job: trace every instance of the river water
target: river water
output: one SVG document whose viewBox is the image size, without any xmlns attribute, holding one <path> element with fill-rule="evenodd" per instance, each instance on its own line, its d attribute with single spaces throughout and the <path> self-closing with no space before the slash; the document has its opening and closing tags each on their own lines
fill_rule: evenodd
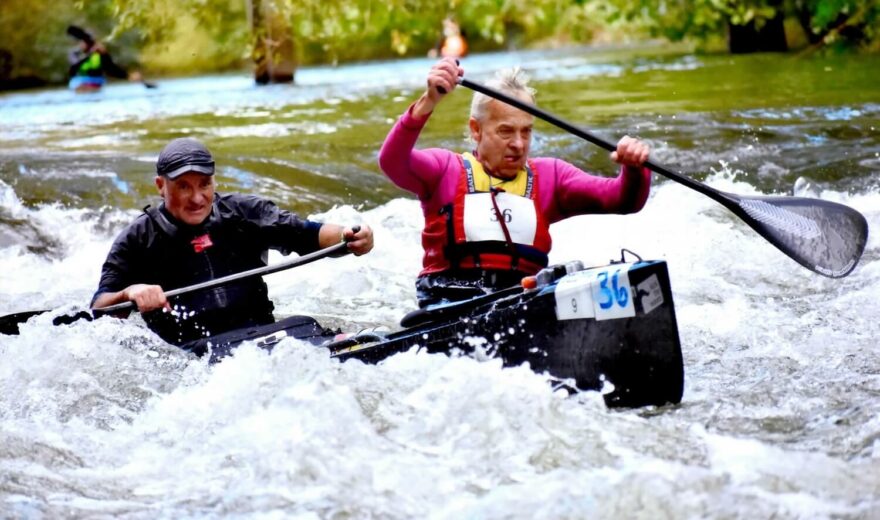
<svg viewBox="0 0 880 520">
<path fill-rule="evenodd" d="M 411 353 L 394 356 L 379 366 L 336 362 L 318 349 L 287 340 L 270 356 L 249 345 L 216 367 L 182 353 L 153 336 L 138 318 L 50 326 L 50 314 L 31 319 L 17 336 L 0 336 L 0 517 L 5 518 L 647 518 L 880 518 L 880 136 L 880 61 L 876 57 L 690 56 L 656 50 L 570 50 L 473 56 L 463 63 L 469 77 L 480 81 L 497 68 L 520 64 L 532 74 L 540 105 L 603 136 L 637 135 L 652 143 L 655 160 L 728 192 L 809 195 L 848 204 L 867 216 L 871 233 L 862 262 L 848 278 L 833 280 L 811 273 L 772 247 L 720 205 L 658 176 L 646 208 L 637 215 L 576 217 L 553 226 L 552 264 L 580 258 L 589 266 L 619 257 L 622 246 L 669 265 L 685 362 L 685 393 L 680 406 L 608 411 L 597 392 L 565 398 L 527 368 L 502 369 L 498 362 Z M 0 94 L 0 315 L 32 309 L 72 310 L 88 303 L 113 236 L 156 197 L 152 170 L 159 149 L 172 137 L 193 136 L 205 141 L 217 156 L 219 190 L 261 194 L 304 216 L 344 223 L 368 222 L 375 230 L 376 250 L 368 256 L 331 259 L 266 277 L 278 314 L 309 314 L 344 328 L 392 326 L 415 305 L 413 280 L 420 263 L 418 202 L 386 181 L 376 165 L 377 150 L 395 118 L 417 97 L 431 62 L 419 59 L 299 70 L 296 84 L 255 88 L 247 74 L 161 80 L 157 89 L 117 83 L 94 95 L 76 95 L 62 89 Z M 603 175 L 615 173 L 604 151 L 538 122 L 532 155 L 553 155 Z M 468 93 L 461 88 L 439 107 L 419 143 L 464 150 Z"/>
</svg>

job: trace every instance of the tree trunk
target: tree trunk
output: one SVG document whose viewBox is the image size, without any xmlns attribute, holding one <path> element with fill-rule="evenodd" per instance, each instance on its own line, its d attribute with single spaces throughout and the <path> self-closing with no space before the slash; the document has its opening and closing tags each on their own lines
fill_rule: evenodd
<svg viewBox="0 0 880 520">
<path fill-rule="evenodd" d="M 14 58 L 12 53 L 5 49 L 0 49 L 0 91 L 40 87 L 48 84 L 45 80 L 32 74 L 24 76 L 15 76 Z"/>
<path fill-rule="evenodd" d="M 275 4 L 275 0 L 249 0 L 251 17 L 251 24 L 254 41 L 252 57 L 255 64 L 255 80 L 258 84 L 281 83 L 288 83 L 293 82 L 295 70 L 297 65 L 293 37 L 293 32 L 288 20 L 280 13 Z"/>
<path fill-rule="evenodd" d="M 744 25 L 734 25 L 728 22 L 728 44 L 730 53 L 777 52 L 784 52 L 788 50 L 785 33 L 783 10 L 779 8 L 775 17 L 768 20 L 758 29 L 754 20 Z"/>
</svg>

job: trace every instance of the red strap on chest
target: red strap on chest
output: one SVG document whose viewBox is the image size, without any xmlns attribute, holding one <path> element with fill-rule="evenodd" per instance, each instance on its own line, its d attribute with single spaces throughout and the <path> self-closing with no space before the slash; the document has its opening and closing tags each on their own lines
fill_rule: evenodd
<svg viewBox="0 0 880 520">
<path fill-rule="evenodd" d="M 209 235 L 207 233 L 205 234 L 194 238 L 191 242 L 196 253 L 200 253 L 214 245 Z"/>
</svg>

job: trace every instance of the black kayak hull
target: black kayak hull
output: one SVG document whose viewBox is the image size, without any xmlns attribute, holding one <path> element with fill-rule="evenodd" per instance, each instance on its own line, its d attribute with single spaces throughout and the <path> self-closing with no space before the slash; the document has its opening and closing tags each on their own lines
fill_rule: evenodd
<svg viewBox="0 0 880 520">
<path fill-rule="evenodd" d="M 472 308 L 459 315 L 448 315 L 443 319 L 409 328 L 373 342 L 351 345 L 330 345 L 332 356 L 340 360 L 355 359 L 375 364 L 393 354 L 416 347 L 431 352 L 449 352 L 451 348 L 472 354 L 474 338 L 485 338 L 487 351 L 501 358 L 508 367 L 526 363 L 537 373 L 547 373 L 565 385 L 581 390 L 600 390 L 608 407 L 637 407 L 681 402 L 684 385 L 684 370 L 673 300 L 665 261 L 630 263 L 627 272 L 630 287 L 642 289 L 633 290 L 633 316 L 608 319 L 559 319 L 558 305 L 566 305 L 568 296 L 557 297 L 558 282 L 539 289 L 514 293 Z"/>
<path fill-rule="evenodd" d="M 558 384 L 574 390 L 599 390 L 609 407 L 637 407 L 681 402 L 684 385 L 684 369 L 673 301 L 666 264 L 662 261 L 617 264 L 566 274 L 564 269 L 558 278 L 534 289 L 511 288 L 471 300 L 410 313 L 402 322 L 407 327 L 384 336 L 369 332 L 334 341 L 337 331 L 328 331 L 308 316 L 294 316 L 273 324 L 233 331 L 183 346 L 199 355 L 210 353 L 212 363 L 231 354 L 242 342 L 251 341 L 268 350 L 285 337 L 291 337 L 328 348 L 331 356 L 342 361 L 355 359 L 368 363 L 377 363 L 391 356 L 414 348 L 431 353 L 452 353 L 473 354 L 477 348 L 502 359 L 505 366 L 516 366 L 526 363 L 537 373 L 548 373 Z"/>
<path fill-rule="evenodd" d="M 183 349 L 199 356 L 209 355 L 209 363 L 216 363 L 233 354 L 235 349 L 246 342 L 253 342 L 259 347 L 271 351 L 277 343 L 288 337 L 318 345 L 325 345 L 332 342 L 336 334 L 322 327 L 314 318 L 307 316 L 292 316 L 270 324 L 239 329 L 178 345 Z"/>
</svg>

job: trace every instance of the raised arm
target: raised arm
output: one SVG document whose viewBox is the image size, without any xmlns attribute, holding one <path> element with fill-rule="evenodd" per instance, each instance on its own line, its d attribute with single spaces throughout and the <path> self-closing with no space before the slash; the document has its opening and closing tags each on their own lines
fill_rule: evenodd
<svg viewBox="0 0 880 520">
<path fill-rule="evenodd" d="M 456 78 L 464 73 L 455 60 L 448 58 L 435 63 L 428 75 L 426 90 L 421 96 L 397 121 L 385 139 L 379 154 L 379 164 L 381 169 L 397 186 L 414 193 L 421 199 L 425 199 L 433 192 L 449 165 L 451 153 L 445 150 L 436 149 L 416 150 L 415 146 L 421 131 L 436 106 L 457 84 Z"/>
</svg>

